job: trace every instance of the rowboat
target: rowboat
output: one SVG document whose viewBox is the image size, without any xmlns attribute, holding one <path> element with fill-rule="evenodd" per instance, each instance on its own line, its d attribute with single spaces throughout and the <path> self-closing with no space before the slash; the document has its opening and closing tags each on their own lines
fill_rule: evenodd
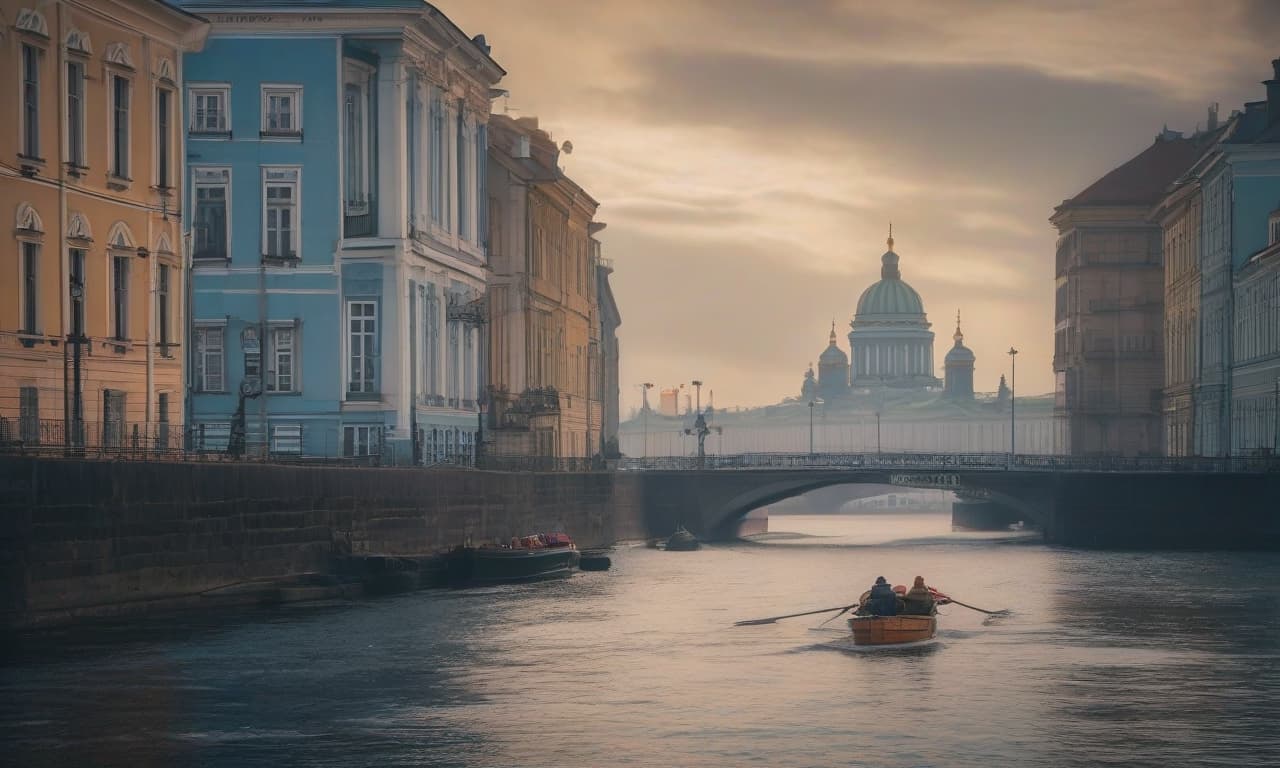
<svg viewBox="0 0 1280 768">
<path fill-rule="evenodd" d="M 936 615 L 914 615 L 872 616 L 853 616 L 848 621 L 855 645 L 893 645 L 917 642 L 931 639 L 936 635 L 937 625 Z"/>
</svg>

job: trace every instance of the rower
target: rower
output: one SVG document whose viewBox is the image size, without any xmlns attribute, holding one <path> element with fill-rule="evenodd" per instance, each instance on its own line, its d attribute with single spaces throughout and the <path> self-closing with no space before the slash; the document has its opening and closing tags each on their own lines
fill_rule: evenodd
<svg viewBox="0 0 1280 768">
<path fill-rule="evenodd" d="M 922 576 L 916 576 L 912 587 L 903 598 L 905 602 L 905 613 L 915 615 L 931 615 L 934 609 L 935 602 L 932 594 L 926 585 Z"/>
<path fill-rule="evenodd" d="M 898 612 L 898 598 L 884 577 L 880 575 L 871 589 L 867 607 L 871 614 L 877 616 L 895 616 Z"/>
</svg>

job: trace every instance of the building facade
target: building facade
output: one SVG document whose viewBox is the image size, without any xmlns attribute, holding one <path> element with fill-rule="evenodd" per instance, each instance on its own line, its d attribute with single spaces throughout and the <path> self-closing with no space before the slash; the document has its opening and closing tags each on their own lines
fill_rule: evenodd
<svg viewBox="0 0 1280 768">
<path fill-rule="evenodd" d="M 473 461 L 481 424 L 483 294 L 486 274 L 485 137 L 492 87 L 506 73 L 491 59 L 482 36 L 470 39 L 438 11 L 416 0 L 346 0 L 264 13 L 250 3 L 188 0 L 182 6 L 209 18 L 213 27 L 205 50 L 189 57 L 185 106 L 191 203 L 184 220 L 192 239 L 193 277 L 190 412 L 194 449 L 266 455 L 343 456 L 397 464 Z"/>
<path fill-rule="evenodd" d="M 495 456 L 590 457 L 602 452 L 602 326 L 599 313 L 598 242 L 591 236 L 604 226 L 593 221 L 598 203 L 560 171 L 558 148 L 534 118 L 513 119 L 497 114 L 491 119 L 488 173 L 491 276 L 489 286 L 489 444 Z"/>
<path fill-rule="evenodd" d="M 0 286 L 8 295 L 0 310 L 0 441 L 165 450 L 181 447 L 182 424 L 185 275 L 181 235 L 183 136 L 177 124 L 183 73 L 182 52 L 200 47 L 208 26 L 197 17 L 152 0 L 4 0 L 0 5 L 0 54 L 10 75 L 0 79 L 0 101 L 12 106 L 10 129 L 0 132 L 0 207 L 14 224 L 0 249 Z"/>
<path fill-rule="evenodd" d="M 1163 450 L 1164 328 L 1164 271 L 1162 261 L 1163 231 L 1148 217 L 1171 183 L 1189 169 L 1210 142 L 1165 131 L 1147 149 L 1056 208 L 1050 220 L 1057 230 L 1055 332 L 1056 415 L 1059 420 L 1060 452 L 1075 455 L 1159 455 Z"/>
<path fill-rule="evenodd" d="M 1164 450 L 1168 456 L 1189 456 L 1198 454 L 1196 422 L 1196 385 L 1200 378 L 1201 302 L 1201 224 L 1203 216 L 1203 198 L 1198 174 L 1200 163 L 1177 183 L 1166 198 L 1157 205 L 1151 217 L 1162 227 L 1162 248 L 1164 268 L 1164 326 L 1163 330 L 1164 380 L 1162 408 Z"/>
<path fill-rule="evenodd" d="M 620 401 L 620 379 L 619 375 L 620 349 L 617 333 L 622 321 L 619 307 L 613 294 L 610 278 L 613 272 L 612 261 L 601 255 L 601 242 L 592 238 L 593 258 L 596 265 L 598 315 L 600 322 L 600 395 L 601 399 L 603 455 L 607 458 L 617 457 L 619 453 Z"/>
</svg>

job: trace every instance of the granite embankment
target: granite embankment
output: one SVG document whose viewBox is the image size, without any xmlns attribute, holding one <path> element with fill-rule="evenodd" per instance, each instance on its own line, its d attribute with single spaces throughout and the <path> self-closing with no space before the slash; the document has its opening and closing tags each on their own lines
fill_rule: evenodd
<svg viewBox="0 0 1280 768">
<path fill-rule="evenodd" d="M 533 473 L 216 463 L 122 462 L 0 456 L 0 626 L 21 627 L 68 622 L 79 618 L 192 607 L 197 596 L 233 592 L 238 586 L 330 574 L 347 555 L 423 556 L 470 539 L 478 541 L 549 529 L 569 531 L 582 547 L 603 546 L 619 539 L 645 536 L 639 479 L 626 473 Z"/>
</svg>

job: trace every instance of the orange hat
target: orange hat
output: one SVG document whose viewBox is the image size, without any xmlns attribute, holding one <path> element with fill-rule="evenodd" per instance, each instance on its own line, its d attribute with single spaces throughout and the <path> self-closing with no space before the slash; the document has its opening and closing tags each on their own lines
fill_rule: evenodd
<svg viewBox="0 0 1280 768">
<path fill-rule="evenodd" d="M 922 576 L 916 576 L 914 580 L 913 588 L 925 588 L 925 584 L 924 580 Z"/>
</svg>

